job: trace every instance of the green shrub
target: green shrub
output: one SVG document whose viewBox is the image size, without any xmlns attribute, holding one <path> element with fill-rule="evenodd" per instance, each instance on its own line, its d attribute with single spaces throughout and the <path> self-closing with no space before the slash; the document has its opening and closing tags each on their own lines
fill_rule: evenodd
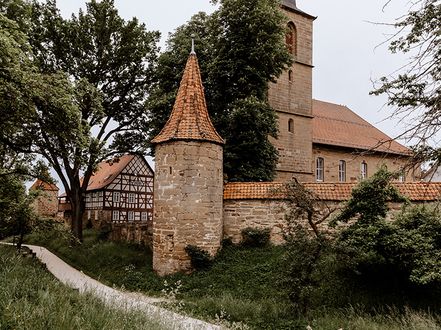
<svg viewBox="0 0 441 330">
<path fill-rule="evenodd" d="M 197 246 L 191 245 L 185 246 L 185 250 L 190 257 L 192 267 L 196 270 L 202 270 L 207 269 L 211 267 L 213 263 L 213 259 L 210 254 L 206 251 Z"/>
<path fill-rule="evenodd" d="M 255 228 L 247 227 L 241 231 L 242 235 L 242 240 L 241 244 L 244 246 L 249 247 L 263 247 L 268 245 L 270 238 L 270 228 Z"/>
</svg>

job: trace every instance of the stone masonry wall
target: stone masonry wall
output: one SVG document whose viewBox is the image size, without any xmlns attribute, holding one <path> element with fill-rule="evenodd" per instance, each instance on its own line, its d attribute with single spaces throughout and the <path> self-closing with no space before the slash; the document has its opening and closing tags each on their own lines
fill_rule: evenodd
<svg viewBox="0 0 441 330">
<path fill-rule="evenodd" d="M 311 118 L 290 115 L 283 113 L 278 113 L 279 131 L 278 139 L 270 138 L 270 140 L 277 149 L 279 156 L 279 160 L 277 166 L 277 176 L 275 181 L 280 181 L 285 182 L 290 180 L 294 175 L 300 182 L 310 182 L 312 179 L 311 163 L 312 155 L 311 143 L 312 139 Z M 293 119 L 293 132 L 288 131 L 288 120 Z"/>
<path fill-rule="evenodd" d="M 116 241 L 124 241 L 147 246 L 151 248 L 152 244 L 152 225 L 150 221 L 146 223 L 145 222 L 137 223 L 112 223 L 111 226 L 112 232 L 111 230 L 110 239 Z"/>
<path fill-rule="evenodd" d="M 230 238 L 234 244 L 240 243 L 242 239 L 241 231 L 247 227 L 263 229 L 266 228 L 271 228 L 270 237 L 272 244 L 282 244 L 284 241 L 283 234 L 286 223 L 285 217 L 286 207 L 282 200 L 266 200 L 262 199 L 244 200 L 235 200 L 231 199 L 224 201 L 224 224 L 223 228 L 224 234 L 224 238 Z M 396 213 L 400 212 L 402 205 L 398 203 L 390 203 L 390 211 L 387 217 L 388 220 L 393 220 Z M 328 201 L 327 205 L 332 208 L 342 204 L 344 202 Z M 325 224 L 320 225 L 321 229 L 334 231 Z M 306 225 L 306 219 L 303 219 Z"/>
<path fill-rule="evenodd" d="M 277 181 L 284 181 L 294 176 L 304 183 L 313 180 L 311 165 L 312 151 L 312 57 L 312 38 L 313 20 L 300 14 L 286 10 L 282 10 L 287 17 L 287 23 L 291 22 L 295 25 L 297 33 L 297 54 L 293 55 L 294 64 L 279 77 L 276 83 L 270 83 L 268 94 L 269 103 L 276 111 L 278 116 L 279 132 L 279 139 L 270 139 L 279 152 L 279 162 L 277 166 Z M 294 132 L 288 132 L 288 122 L 291 118 L 294 122 Z"/>
<path fill-rule="evenodd" d="M 32 204 L 34 209 L 37 214 L 41 216 L 56 217 L 58 210 L 58 191 L 50 191 L 46 190 L 40 192 L 40 194 Z"/>
<path fill-rule="evenodd" d="M 316 158 L 321 156 L 324 160 L 324 182 L 338 182 L 338 176 L 339 160 L 346 160 L 346 182 L 355 182 L 359 181 L 362 160 L 366 162 L 368 167 L 368 177 L 375 173 L 382 164 L 386 164 L 389 171 L 396 171 L 405 166 L 407 162 L 407 158 L 391 155 L 387 156 L 380 154 L 365 154 L 361 155 L 357 154 L 352 154 L 346 150 L 339 148 L 326 147 L 324 146 L 314 144 L 313 149 L 313 158 L 312 165 L 315 172 Z M 413 172 L 411 171 L 407 173 L 405 180 L 407 182 L 418 181 L 419 175 L 418 171 Z"/>
<path fill-rule="evenodd" d="M 219 249 L 222 237 L 223 170 L 223 164 L 222 147 L 216 144 L 206 142 L 176 141 L 157 145 L 155 153 L 155 185 L 153 227 L 153 266 L 155 270 L 160 275 L 189 270 L 190 266 L 190 260 L 184 249 L 188 245 L 195 245 L 214 255 Z"/>
<path fill-rule="evenodd" d="M 254 200 L 224 200 L 224 217 L 223 232 L 224 238 L 231 238 L 234 244 L 240 243 L 242 239 L 241 231 L 248 227 L 263 229 L 266 228 L 271 228 L 271 241 L 276 244 L 284 242 L 283 241 L 284 214 L 285 214 L 283 203 L 277 200 Z"/>
</svg>

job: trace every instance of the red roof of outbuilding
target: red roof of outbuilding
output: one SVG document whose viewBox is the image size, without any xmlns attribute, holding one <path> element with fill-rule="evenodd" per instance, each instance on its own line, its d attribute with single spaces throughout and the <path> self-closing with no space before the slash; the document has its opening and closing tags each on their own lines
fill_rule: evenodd
<svg viewBox="0 0 441 330">
<path fill-rule="evenodd" d="M 167 122 L 161 131 L 151 142 L 154 143 L 161 143 L 173 140 L 187 140 L 208 141 L 224 145 L 224 141 L 216 131 L 209 117 L 198 63 L 196 55 L 193 52 L 188 59 L 180 85 L 172 112 Z"/>
<path fill-rule="evenodd" d="M 40 180 L 42 179 L 37 179 L 30 188 L 32 190 L 36 190 L 38 189 L 46 191 L 57 191 L 60 189 L 54 184 L 50 183 Z"/>
<path fill-rule="evenodd" d="M 369 123 L 345 106 L 335 104 L 316 100 L 313 100 L 312 112 L 314 117 L 312 121 L 313 125 L 313 143 L 344 147 L 354 148 L 362 150 L 369 150 L 411 156 L 411 151 L 406 147 L 397 142 Z"/>
</svg>

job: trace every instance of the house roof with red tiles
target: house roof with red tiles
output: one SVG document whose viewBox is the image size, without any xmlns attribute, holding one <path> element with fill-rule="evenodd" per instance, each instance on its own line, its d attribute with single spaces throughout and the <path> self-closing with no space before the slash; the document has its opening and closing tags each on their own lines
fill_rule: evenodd
<svg viewBox="0 0 441 330">
<path fill-rule="evenodd" d="M 192 52 L 188 59 L 180 85 L 172 112 L 167 122 L 161 131 L 151 142 L 157 144 L 177 140 L 185 140 L 208 141 L 220 144 L 224 144 L 224 140 L 220 136 L 215 129 L 210 119 L 207 109 L 203 86 L 196 54 Z"/>
<path fill-rule="evenodd" d="M 30 190 L 34 190 L 53 191 L 58 191 L 59 189 L 55 184 L 49 183 L 44 181 L 40 179 L 37 179 L 30 188 Z"/>
<path fill-rule="evenodd" d="M 93 190 L 102 189 L 113 181 L 130 162 L 136 155 L 123 155 L 123 156 L 115 158 L 109 161 L 105 161 L 101 162 L 97 165 L 97 169 L 95 173 L 91 176 L 87 190 Z"/>
<path fill-rule="evenodd" d="M 273 199 L 283 199 L 283 183 L 277 182 L 250 182 L 248 183 L 228 183 L 224 185 L 224 199 L 227 200 Z M 411 182 L 407 183 L 395 183 L 393 184 L 401 193 L 412 201 L 428 202 L 438 200 L 441 196 L 441 183 L 419 182 Z M 304 183 L 305 188 L 316 194 L 320 199 L 330 201 L 345 201 L 349 199 L 353 188 L 358 184 L 354 183 Z"/>
<path fill-rule="evenodd" d="M 314 117 L 312 121 L 313 131 L 313 143 L 352 148 L 368 151 L 376 151 L 407 156 L 411 156 L 411 151 L 406 147 L 397 142 L 353 112 L 348 107 L 331 103 L 315 100 L 313 100 L 312 112 Z"/>
</svg>

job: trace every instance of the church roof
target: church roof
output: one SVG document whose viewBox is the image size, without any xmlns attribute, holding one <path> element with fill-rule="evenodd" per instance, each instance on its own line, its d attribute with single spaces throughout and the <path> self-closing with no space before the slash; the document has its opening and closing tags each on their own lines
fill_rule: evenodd
<svg viewBox="0 0 441 330">
<path fill-rule="evenodd" d="M 239 200 L 262 199 L 283 199 L 283 183 L 277 182 L 250 182 L 244 183 L 226 183 L 224 186 L 224 200 Z M 427 202 L 439 200 L 441 196 L 441 182 L 410 182 L 408 183 L 393 183 L 400 193 L 407 197 L 412 201 Z M 330 201 L 345 201 L 350 198 L 352 190 L 357 184 L 355 183 L 304 183 L 305 188 L 316 194 L 320 199 Z"/>
<path fill-rule="evenodd" d="M 348 107 L 331 103 L 315 100 L 313 101 L 312 113 L 314 117 L 312 121 L 313 131 L 313 143 L 352 148 L 369 151 L 378 151 L 382 152 L 409 156 L 411 152 L 408 148 L 397 142 L 353 112 Z"/>
<path fill-rule="evenodd" d="M 180 85 L 172 112 L 167 122 L 161 131 L 151 142 L 154 143 L 160 143 L 178 140 L 185 140 L 208 141 L 224 145 L 224 141 L 216 131 L 210 119 L 207 109 L 200 71 L 196 55 L 192 52 L 188 59 Z"/>
<path fill-rule="evenodd" d="M 37 190 L 37 189 L 45 191 L 58 191 L 59 189 L 55 184 L 49 183 L 44 181 L 40 179 L 37 179 L 30 188 L 32 190 Z"/>
</svg>

